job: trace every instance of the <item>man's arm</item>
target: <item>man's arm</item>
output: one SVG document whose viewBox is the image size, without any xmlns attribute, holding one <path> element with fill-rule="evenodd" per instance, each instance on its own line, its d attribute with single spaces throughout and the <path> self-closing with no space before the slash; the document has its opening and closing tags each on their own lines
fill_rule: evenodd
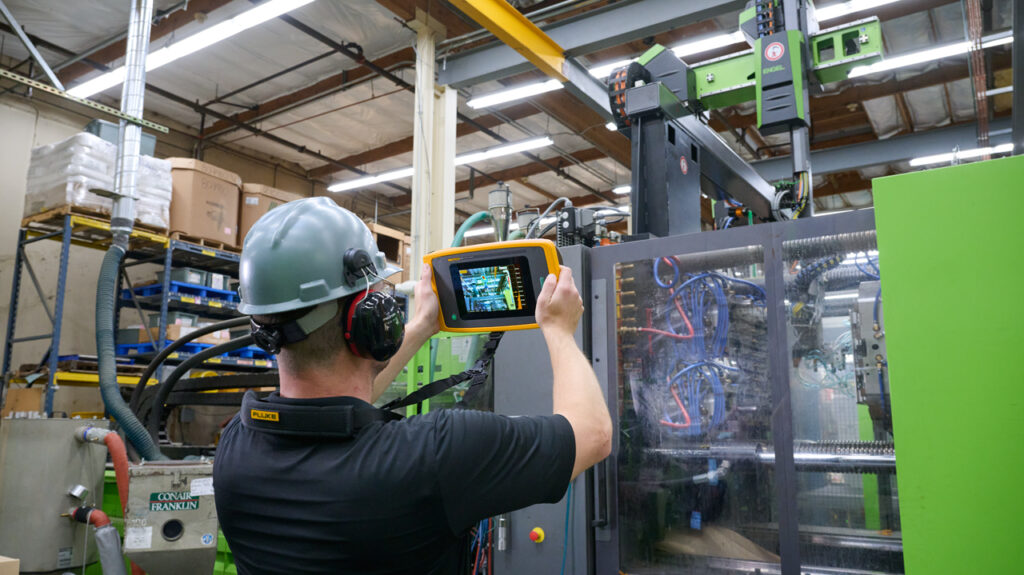
<svg viewBox="0 0 1024 575">
<path fill-rule="evenodd" d="M 374 380 L 371 402 L 375 402 L 385 391 L 421 347 L 435 334 L 439 331 L 438 315 L 439 311 L 439 303 L 431 285 L 431 271 L 428 264 L 423 264 L 420 278 L 414 290 L 414 296 L 415 308 L 414 317 L 407 323 L 403 342 L 400 348 Z"/>
<path fill-rule="evenodd" d="M 574 334 L 583 310 L 582 300 L 573 282 L 572 271 L 562 265 L 559 277 L 550 274 L 545 281 L 537 302 L 537 320 L 548 346 L 554 375 L 553 390 L 553 411 L 568 420 L 574 432 L 576 447 L 576 455 L 572 478 L 607 457 L 611 450 L 612 424 L 607 406 L 592 367 L 574 340 Z"/>
</svg>

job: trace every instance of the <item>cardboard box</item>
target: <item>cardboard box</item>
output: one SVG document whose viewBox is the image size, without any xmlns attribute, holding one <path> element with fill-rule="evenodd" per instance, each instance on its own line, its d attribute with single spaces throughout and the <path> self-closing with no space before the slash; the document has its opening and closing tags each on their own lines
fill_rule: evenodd
<svg viewBox="0 0 1024 575">
<path fill-rule="evenodd" d="M 27 412 L 41 412 L 45 393 L 45 379 L 42 385 L 37 385 L 30 388 L 20 388 L 12 387 L 8 389 L 2 411 L 0 411 L 0 417 L 6 417 L 12 413 Z M 2 567 L 3 563 L 0 560 L 0 574 L 4 573 Z"/>
<path fill-rule="evenodd" d="M 237 245 L 242 247 L 246 233 L 258 219 L 272 209 L 284 203 L 297 200 L 306 197 L 301 194 L 290 192 L 259 184 L 245 183 L 242 186 L 242 198 L 240 204 L 239 227 Z"/>
<path fill-rule="evenodd" d="M 173 194 L 170 209 L 170 232 L 177 232 L 219 242 L 229 246 L 236 246 L 238 232 L 239 187 L 242 181 L 237 174 L 200 161 L 188 158 L 169 158 L 172 168 Z"/>
<path fill-rule="evenodd" d="M 85 413 L 91 414 L 104 412 L 104 407 L 98 386 L 87 384 L 85 385 L 62 385 L 55 389 L 53 407 L 54 413 L 65 413 L 69 416 Z M 29 413 L 42 413 L 45 396 L 45 385 L 38 384 L 30 388 L 16 387 L 9 388 L 3 409 L 0 413 L 0 417 L 6 417 L 10 414 Z M 0 575 L 5 573 L 2 568 L 3 563 L 0 563 Z"/>
<path fill-rule="evenodd" d="M 410 251 L 411 240 L 410 236 L 399 231 L 382 225 L 369 222 L 368 226 L 380 251 L 384 252 L 386 259 L 404 270 L 385 279 L 396 284 L 409 280 L 411 278 L 418 279 L 419 270 L 410 270 L 411 250 Z"/>
<path fill-rule="evenodd" d="M 20 561 L 19 559 L 0 556 L 0 575 L 18 575 L 20 567 Z"/>
</svg>

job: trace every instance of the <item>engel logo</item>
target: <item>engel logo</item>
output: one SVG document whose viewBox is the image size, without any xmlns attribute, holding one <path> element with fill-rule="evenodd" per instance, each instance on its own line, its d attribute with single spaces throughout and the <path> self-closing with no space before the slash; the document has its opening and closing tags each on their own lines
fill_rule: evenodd
<svg viewBox="0 0 1024 575">
<path fill-rule="evenodd" d="M 783 44 L 779 42 L 774 42 L 765 47 L 765 58 L 770 61 L 777 61 L 785 54 L 785 48 Z"/>
</svg>

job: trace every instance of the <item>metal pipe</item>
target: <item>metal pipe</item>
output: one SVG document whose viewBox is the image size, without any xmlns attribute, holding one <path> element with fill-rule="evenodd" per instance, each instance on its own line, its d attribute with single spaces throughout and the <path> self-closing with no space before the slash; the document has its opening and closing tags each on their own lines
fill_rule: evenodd
<svg viewBox="0 0 1024 575">
<path fill-rule="evenodd" d="M 115 176 L 113 205 L 111 213 L 111 231 L 114 237 L 114 243 L 126 246 L 134 223 L 140 153 L 142 134 L 141 126 L 121 119 L 119 128 L 118 157 Z M 148 50 L 153 9 L 153 0 L 132 0 L 128 35 L 126 45 L 125 80 L 122 86 L 121 112 L 136 117 L 143 117 L 146 71 L 146 58 Z"/>
</svg>

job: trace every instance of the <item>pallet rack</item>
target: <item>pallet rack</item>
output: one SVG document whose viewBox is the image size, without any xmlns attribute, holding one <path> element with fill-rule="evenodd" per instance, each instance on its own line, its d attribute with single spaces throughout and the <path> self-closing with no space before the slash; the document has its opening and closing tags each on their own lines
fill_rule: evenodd
<svg viewBox="0 0 1024 575">
<path fill-rule="evenodd" d="M 67 275 L 72 245 L 105 251 L 112 241 L 109 220 L 103 220 L 105 216 L 73 207 L 66 206 L 24 218 L 20 229 L 15 257 L 3 360 L 3 387 L 5 392 L 10 383 L 28 383 L 25 377 L 13 377 L 11 361 L 14 344 L 49 339 L 50 345 L 37 369 L 46 368 L 46 387 L 43 410 L 47 417 L 53 414 L 53 395 L 58 384 L 73 381 L 88 384 L 93 381 L 84 381 L 81 374 L 65 373 L 59 369 L 60 355 L 61 326 L 65 302 Z M 151 228 L 137 226 L 131 233 L 129 246 L 119 278 L 116 325 L 123 307 L 130 304 L 140 313 L 144 308 L 159 312 L 158 334 L 166 334 L 168 311 L 176 309 L 196 311 L 210 317 L 232 317 L 236 315 L 235 302 L 192 295 L 171 289 L 170 269 L 179 266 L 189 266 L 237 277 L 238 252 L 194 243 L 169 237 Z M 52 312 L 47 302 L 47 297 L 33 267 L 26 247 L 41 240 L 59 241 L 61 245 L 55 294 Z M 29 278 L 53 327 L 49 333 L 16 337 L 21 285 L 26 274 Z M 162 264 L 164 269 L 162 290 L 149 290 L 149 298 L 120 297 L 124 289 L 133 296 L 136 289 L 131 283 L 124 268 L 146 263 Z M 276 368 L 276 361 L 266 357 L 222 357 L 205 362 L 204 366 L 220 370 L 245 371 L 264 371 Z M 132 360 L 148 360 L 168 343 L 160 337 L 151 352 L 133 355 Z M 191 354 L 183 352 L 170 355 L 166 363 L 174 364 L 186 360 Z M 119 376 L 118 381 L 123 385 L 135 385 L 138 378 Z M 153 291 L 159 291 L 159 296 L 153 297 Z"/>
</svg>

